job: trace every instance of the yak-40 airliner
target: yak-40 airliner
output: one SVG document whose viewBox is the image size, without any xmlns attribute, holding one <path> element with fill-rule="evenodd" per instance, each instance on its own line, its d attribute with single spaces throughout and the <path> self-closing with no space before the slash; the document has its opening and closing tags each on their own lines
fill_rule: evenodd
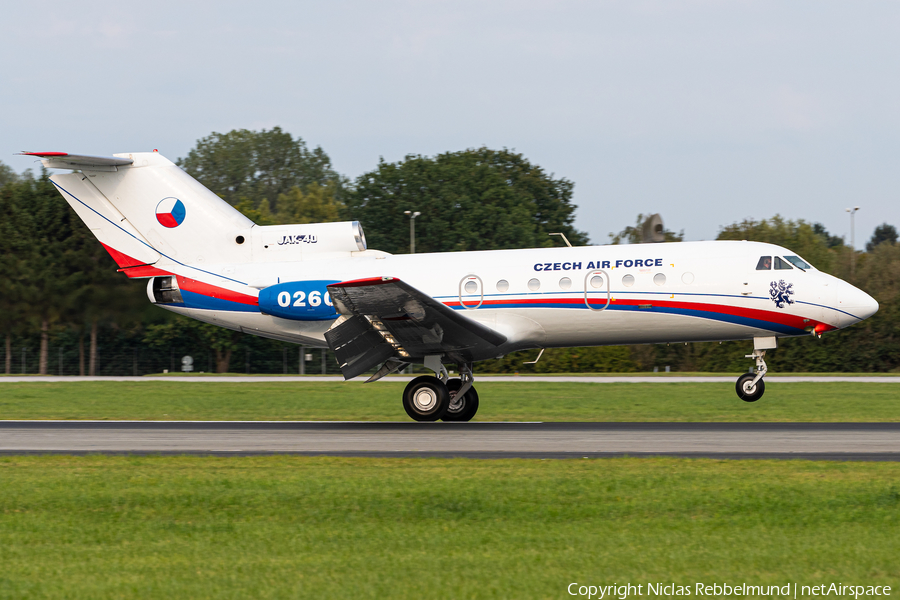
<svg viewBox="0 0 900 600">
<path fill-rule="evenodd" d="M 737 396 L 750 403 L 764 395 L 765 352 L 776 347 L 777 338 L 820 334 L 849 326 L 874 314 L 879 306 L 872 297 L 846 282 L 818 270 L 788 249 L 771 244 L 741 241 L 717 241 L 394 255 L 368 248 L 359 222 L 258 226 L 156 151 L 97 157 L 48 152 L 23 153 L 41 158 L 47 168 L 73 170 L 50 179 L 128 277 L 148 279 L 147 293 L 151 303 L 198 320 L 250 334 L 333 350 L 346 380 L 377 368 L 367 381 L 375 381 L 410 364 L 422 364 L 435 374 L 415 378 L 406 386 L 401 403 L 411 418 L 420 421 L 468 421 L 475 415 L 480 400 L 473 384 L 473 363 L 521 350 L 579 346 L 752 340 L 756 371 L 741 375 L 736 384 Z M 460 378 L 450 378 L 446 364 L 456 364 Z"/>
</svg>

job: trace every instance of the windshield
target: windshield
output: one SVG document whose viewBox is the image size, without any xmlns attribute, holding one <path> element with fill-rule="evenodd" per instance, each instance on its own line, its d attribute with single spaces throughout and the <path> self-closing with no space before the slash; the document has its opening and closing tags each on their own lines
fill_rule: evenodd
<svg viewBox="0 0 900 600">
<path fill-rule="evenodd" d="M 780 257 L 776 256 L 774 258 L 774 266 L 775 270 L 794 270 L 790 263 Z"/>
<path fill-rule="evenodd" d="M 795 266 L 801 269 L 805 270 L 812 269 L 811 265 L 802 260 L 799 256 L 793 255 L 788 256 L 783 257 Z"/>
</svg>

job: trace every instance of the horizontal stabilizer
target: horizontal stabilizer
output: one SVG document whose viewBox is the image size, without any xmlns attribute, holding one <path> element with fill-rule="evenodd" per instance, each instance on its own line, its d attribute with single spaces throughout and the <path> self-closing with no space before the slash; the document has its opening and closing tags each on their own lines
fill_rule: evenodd
<svg viewBox="0 0 900 600">
<path fill-rule="evenodd" d="M 132 158 L 110 157 L 103 157 L 83 155 L 77 155 L 60 152 L 21 152 L 20 155 L 35 156 L 42 159 L 43 165 L 48 168 L 73 169 L 77 170 L 86 169 L 92 169 L 105 170 L 113 167 L 129 165 L 134 162 Z"/>
</svg>

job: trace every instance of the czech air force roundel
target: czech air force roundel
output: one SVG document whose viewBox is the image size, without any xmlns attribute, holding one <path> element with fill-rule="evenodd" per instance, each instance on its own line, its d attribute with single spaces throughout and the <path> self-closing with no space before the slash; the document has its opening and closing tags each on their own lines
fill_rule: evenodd
<svg viewBox="0 0 900 600">
<path fill-rule="evenodd" d="M 176 227 L 184 221 L 186 214 L 186 210 L 184 205 L 179 199 L 172 197 L 161 200 L 156 208 L 156 217 L 159 223 L 165 227 L 170 228 Z"/>
</svg>

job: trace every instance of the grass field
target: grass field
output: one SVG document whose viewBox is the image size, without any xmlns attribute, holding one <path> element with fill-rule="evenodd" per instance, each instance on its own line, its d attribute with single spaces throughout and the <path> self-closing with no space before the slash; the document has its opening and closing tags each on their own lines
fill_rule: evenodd
<svg viewBox="0 0 900 600">
<path fill-rule="evenodd" d="M 476 420 L 487 421 L 791 421 L 808 422 L 849 421 L 900 421 L 900 385 L 887 383 L 785 383 L 771 381 L 763 399 L 751 405 L 738 400 L 731 383 L 557 383 L 487 382 L 478 385 L 481 404 Z M 0 419 L 119 419 L 156 420 L 409 420 L 400 404 L 403 382 L 380 382 L 373 384 L 322 382 L 275 382 L 267 383 L 182 383 L 172 381 L 43 383 L 0 383 Z"/>
<path fill-rule="evenodd" d="M 835 582 L 900 586 L 900 464 L 656 459 L 540 461 L 522 460 L 356 459 L 292 457 L 46 457 L 0 457 L 0 598 L 568 598 L 568 583 L 682 583 L 818 584 Z"/>
</svg>

